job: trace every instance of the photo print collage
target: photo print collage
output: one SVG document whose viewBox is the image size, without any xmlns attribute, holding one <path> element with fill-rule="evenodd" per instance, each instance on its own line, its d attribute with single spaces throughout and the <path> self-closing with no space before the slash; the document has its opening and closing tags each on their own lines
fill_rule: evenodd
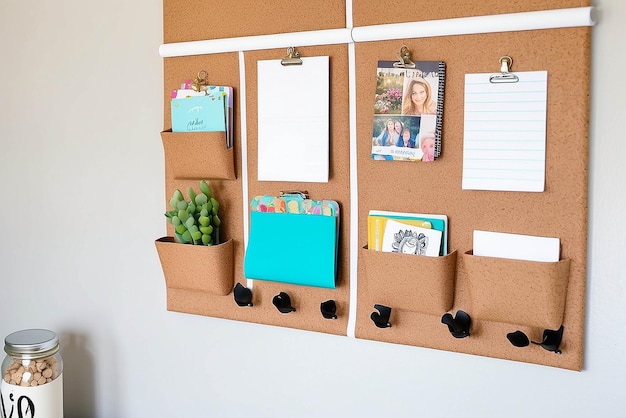
<svg viewBox="0 0 626 418">
<path fill-rule="evenodd" d="M 441 150 L 441 123 L 443 107 L 443 90 L 445 78 L 445 63 L 437 61 L 426 61 L 416 62 L 415 68 L 396 68 L 393 61 L 378 61 L 372 142 L 372 159 L 379 160 L 419 161 L 427 162 L 436 160 Z"/>
</svg>

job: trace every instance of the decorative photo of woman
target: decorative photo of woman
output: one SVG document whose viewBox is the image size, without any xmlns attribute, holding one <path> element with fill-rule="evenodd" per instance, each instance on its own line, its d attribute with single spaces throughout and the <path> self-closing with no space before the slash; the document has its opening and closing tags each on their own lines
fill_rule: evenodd
<svg viewBox="0 0 626 418">
<path fill-rule="evenodd" d="M 423 114 L 436 114 L 437 109 L 436 96 L 436 89 L 435 91 L 435 95 L 433 95 L 431 84 L 422 77 L 405 78 L 404 97 L 402 111 L 402 115 L 412 115 L 419 116 Z"/>
</svg>

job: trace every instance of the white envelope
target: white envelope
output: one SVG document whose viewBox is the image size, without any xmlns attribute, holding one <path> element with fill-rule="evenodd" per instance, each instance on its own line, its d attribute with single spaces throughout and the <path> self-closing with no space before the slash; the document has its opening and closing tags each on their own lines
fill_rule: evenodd
<svg viewBox="0 0 626 418">
<path fill-rule="evenodd" d="M 475 230 L 473 237 L 473 255 L 543 262 L 558 262 L 560 255 L 560 240 L 556 238 L 533 236 L 494 232 Z"/>
</svg>

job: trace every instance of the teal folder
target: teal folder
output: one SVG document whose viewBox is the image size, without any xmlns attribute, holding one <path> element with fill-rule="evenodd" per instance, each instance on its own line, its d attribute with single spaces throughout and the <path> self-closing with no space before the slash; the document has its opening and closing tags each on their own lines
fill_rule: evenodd
<svg viewBox="0 0 626 418">
<path fill-rule="evenodd" d="M 265 212 L 251 212 L 249 239 L 244 261 L 244 277 L 251 279 L 264 280 L 316 287 L 335 288 L 337 257 L 338 217 L 308 214 Z"/>
</svg>

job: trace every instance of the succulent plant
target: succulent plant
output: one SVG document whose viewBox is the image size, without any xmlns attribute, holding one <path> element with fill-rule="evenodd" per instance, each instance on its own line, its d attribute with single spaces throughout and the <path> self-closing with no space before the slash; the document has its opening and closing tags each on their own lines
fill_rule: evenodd
<svg viewBox="0 0 626 418">
<path fill-rule="evenodd" d="M 176 239 L 181 243 L 207 246 L 219 244 L 219 228 L 221 221 L 218 215 L 219 203 L 213 196 L 210 188 L 206 181 L 202 180 L 200 183 L 200 192 L 196 193 L 190 186 L 188 192 L 189 201 L 186 201 L 181 191 L 177 189 L 170 200 L 171 211 L 167 211 L 165 215 L 170 223 L 174 226 Z"/>
</svg>

